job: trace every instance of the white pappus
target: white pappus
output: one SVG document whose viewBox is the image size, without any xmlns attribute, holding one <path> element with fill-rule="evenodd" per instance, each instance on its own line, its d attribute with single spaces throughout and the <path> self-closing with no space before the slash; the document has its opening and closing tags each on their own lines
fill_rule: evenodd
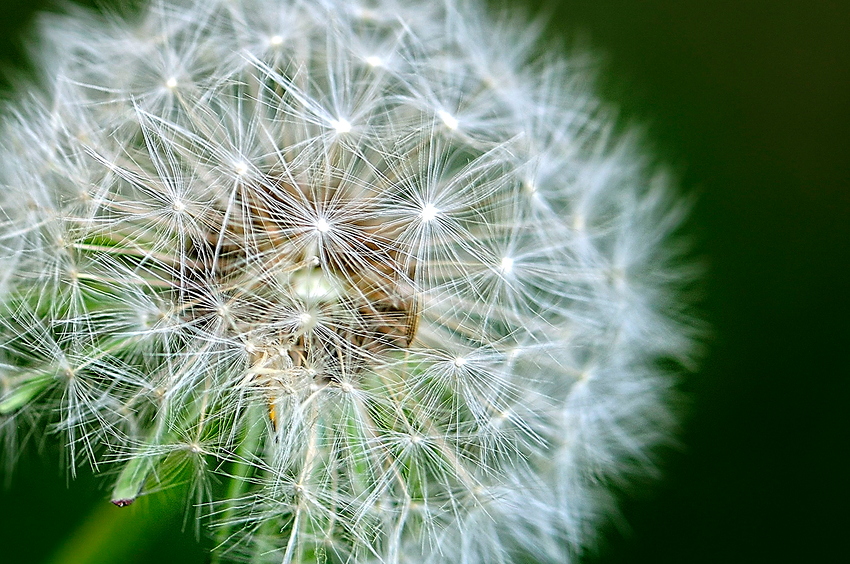
<svg viewBox="0 0 850 564">
<path fill-rule="evenodd" d="M 665 440 L 674 418 L 670 406 L 672 362 L 687 363 L 695 336 L 684 293 L 694 275 L 677 232 L 684 214 L 662 172 L 654 172 L 635 135 L 616 135 L 611 112 L 595 96 L 587 57 L 540 49 L 539 26 L 510 15 L 497 19 L 470 1 L 161 0 L 133 15 L 95 14 L 76 8 L 43 17 L 32 51 L 39 79 L 18 84 L 16 99 L 4 104 L 0 152 L 0 419 L 10 459 L 27 429 L 46 429 L 65 444 L 70 469 L 86 464 L 115 471 L 113 502 L 123 507 L 147 491 L 189 477 L 194 501 L 219 531 L 218 559 L 255 562 L 509 563 L 525 558 L 561 564 L 576 558 L 615 509 L 610 487 L 652 470 L 651 449 Z M 219 496 L 211 478 L 227 483 Z"/>
</svg>

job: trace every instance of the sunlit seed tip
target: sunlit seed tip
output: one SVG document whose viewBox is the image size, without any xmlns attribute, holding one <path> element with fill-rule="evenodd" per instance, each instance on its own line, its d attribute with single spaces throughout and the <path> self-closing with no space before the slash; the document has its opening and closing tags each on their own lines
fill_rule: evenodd
<svg viewBox="0 0 850 564">
<path fill-rule="evenodd" d="M 459 123 L 456 117 L 455 117 L 444 110 L 439 110 L 437 113 L 438 117 L 441 119 L 448 129 L 453 130 L 457 130 Z"/>
<path fill-rule="evenodd" d="M 171 77 L 166 80 L 165 85 L 168 89 L 174 89 L 177 87 L 178 83 L 177 79 L 173 77 Z"/>
<path fill-rule="evenodd" d="M 173 201 L 172 206 L 172 210 L 176 213 L 182 213 L 186 210 L 186 206 L 185 203 L 178 199 Z"/>
<path fill-rule="evenodd" d="M 352 127 L 351 123 L 346 120 L 342 118 L 338 120 L 332 120 L 330 123 L 331 127 L 336 130 L 337 134 L 343 134 L 351 132 Z"/>
<path fill-rule="evenodd" d="M 248 172 L 249 168 L 247 163 L 241 161 L 234 164 L 234 169 L 237 174 L 241 176 Z"/>
<path fill-rule="evenodd" d="M 310 323 L 312 319 L 312 315 L 311 314 L 304 312 L 306 313 L 302 313 L 299 317 L 299 322 L 303 325 Z"/>
<path fill-rule="evenodd" d="M 504 274 L 508 274 L 513 270 L 514 264 L 514 259 L 509 257 L 503 257 L 500 264 L 500 269 Z"/>
<path fill-rule="evenodd" d="M 373 67 L 380 67 L 384 66 L 384 61 L 380 57 L 372 55 L 374 56 L 369 56 L 365 58 L 365 62 L 369 65 Z"/>
<path fill-rule="evenodd" d="M 314 226 L 315 230 L 321 233 L 326 233 L 330 231 L 331 227 L 330 223 L 324 218 L 319 218 L 316 222 Z"/>
<path fill-rule="evenodd" d="M 453 364 L 457 367 L 461 367 L 464 366 L 467 362 L 467 360 L 463 357 L 457 357 L 453 360 Z"/>
<path fill-rule="evenodd" d="M 360 7 L 356 7 L 354 10 L 354 14 L 357 18 L 368 21 L 378 19 L 378 14 L 373 10 L 368 8 Z"/>
<path fill-rule="evenodd" d="M 283 37 L 279 35 L 274 35 L 269 38 L 269 44 L 273 46 L 278 46 L 282 44 L 283 42 Z"/>
<path fill-rule="evenodd" d="M 420 213 L 421 218 L 423 222 L 429 222 L 434 220 L 440 212 L 438 208 L 432 204 L 429 203 L 423 207 Z"/>
<path fill-rule="evenodd" d="M 573 228 L 577 231 L 584 231 L 586 227 L 586 223 L 585 218 L 583 214 L 577 213 L 573 218 Z"/>
<path fill-rule="evenodd" d="M 609 278 L 613 286 L 618 290 L 625 290 L 627 287 L 627 278 L 625 270 L 622 268 L 613 268 L 609 274 Z"/>
</svg>

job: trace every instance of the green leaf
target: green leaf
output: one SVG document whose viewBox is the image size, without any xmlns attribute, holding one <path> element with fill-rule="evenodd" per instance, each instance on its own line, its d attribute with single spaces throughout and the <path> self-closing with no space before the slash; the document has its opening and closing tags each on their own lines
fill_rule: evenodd
<svg viewBox="0 0 850 564">
<path fill-rule="evenodd" d="M 54 374 L 39 372 L 33 373 L 25 374 L 15 378 L 16 382 L 12 388 L 4 393 L 0 399 L 0 415 L 5 415 L 13 412 L 23 407 L 40 394 L 46 389 L 54 378 Z"/>
<path fill-rule="evenodd" d="M 111 502 L 118 507 L 124 507 L 133 503 L 139 495 L 147 480 L 162 457 L 163 456 L 138 456 L 130 459 L 125 465 L 114 486 L 111 497 Z"/>
</svg>

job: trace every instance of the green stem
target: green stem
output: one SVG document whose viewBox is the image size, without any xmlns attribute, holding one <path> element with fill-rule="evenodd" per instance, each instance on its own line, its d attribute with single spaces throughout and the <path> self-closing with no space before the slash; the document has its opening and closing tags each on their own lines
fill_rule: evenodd
<svg viewBox="0 0 850 564">
<path fill-rule="evenodd" d="M 247 486 L 247 481 L 254 467 L 250 462 L 251 458 L 258 450 L 264 427 L 261 422 L 263 416 L 245 418 L 254 423 L 248 425 L 244 438 L 236 450 L 237 459 L 233 464 L 226 499 L 236 501 L 243 495 Z M 235 510 L 230 506 L 225 512 L 221 521 L 224 523 L 216 536 L 216 544 L 218 548 L 212 555 L 211 564 L 220 564 L 222 553 L 221 549 L 233 533 L 233 526 L 227 522 L 234 517 Z"/>
<path fill-rule="evenodd" d="M 161 456 L 146 456 L 142 457 L 131 458 L 124 466 L 116 482 L 111 495 L 111 500 L 113 504 L 119 507 L 125 507 L 134 502 L 139 495 L 152 472 L 163 457 Z"/>
</svg>

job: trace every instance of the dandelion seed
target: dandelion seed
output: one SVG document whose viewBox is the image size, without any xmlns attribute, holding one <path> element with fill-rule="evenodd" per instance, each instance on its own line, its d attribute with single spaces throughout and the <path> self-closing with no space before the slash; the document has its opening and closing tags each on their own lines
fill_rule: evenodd
<svg viewBox="0 0 850 564">
<path fill-rule="evenodd" d="M 351 132 L 352 127 L 351 122 L 341 118 L 337 120 L 332 120 L 330 123 L 332 128 L 335 129 L 338 134 L 343 134 Z"/>
<path fill-rule="evenodd" d="M 585 231 L 585 219 L 584 215 L 580 213 L 576 213 L 573 218 L 572 227 L 577 231 Z"/>
<path fill-rule="evenodd" d="M 169 90 L 174 90 L 178 86 L 178 82 L 176 78 L 172 77 L 171 77 L 166 80 L 165 85 Z"/>
<path fill-rule="evenodd" d="M 365 62 L 369 65 L 373 67 L 380 67 L 384 66 L 384 61 L 380 57 L 372 55 L 374 56 L 369 56 L 365 58 Z"/>
<path fill-rule="evenodd" d="M 283 37 L 279 35 L 274 35 L 269 38 L 269 44 L 272 46 L 278 46 L 282 45 L 283 41 Z"/>
<path fill-rule="evenodd" d="M 421 220 L 424 222 L 430 222 L 437 218 L 440 211 L 437 207 L 429 203 L 424 206 L 420 213 Z"/>
<path fill-rule="evenodd" d="M 328 233 L 331 229 L 331 225 L 327 220 L 323 218 L 319 218 L 315 224 L 315 230 L 321 233 Z"/>
<path fill-rule="evenodd" d="M 514 259 L 509 257 L 503 257 L 499 267 L 502 273 L 507 274 L 511 273 L 513 269 L 514 265 Z"/>
<path fill-rule="evenodd" d="M 456 130 L 459 125 L 457 118 L 452 115 L 444 110 L 440 109 L 437 113 L 438 116 L 449 130 Z"/>
</svg>

